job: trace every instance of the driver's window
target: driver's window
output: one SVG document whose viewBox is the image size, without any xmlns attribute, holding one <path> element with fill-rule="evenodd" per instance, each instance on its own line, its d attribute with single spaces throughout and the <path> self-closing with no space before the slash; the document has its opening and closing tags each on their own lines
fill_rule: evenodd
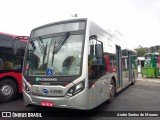
<svg viewBox="0 0 160 120">
<path fill-rule="evenodd" d="M 94 39 L 91 39 L 89 42 L 89 47 L 88 62 L 88 75 L 89 79 L 94 79 L 99 78 L 102 74 L 104 69 L 103 58 L 104 57 L 100 58 L 97 58 L 97 57 L 96 53 L 97 55 L 96 46 L 98 44 L 102 44 L 102 43 Z"/>
</svg>

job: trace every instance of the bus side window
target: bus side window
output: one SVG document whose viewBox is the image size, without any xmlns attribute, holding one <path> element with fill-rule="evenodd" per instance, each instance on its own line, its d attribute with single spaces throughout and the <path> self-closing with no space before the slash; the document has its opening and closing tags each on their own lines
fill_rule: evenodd
<svg viewBox="0 0 160 120">
<path fill-rule="evenodd" d="M 2 70 L 4 66 L 4 63 L 1 57 L 0 60 L 0 70 Z"/>
</svg>

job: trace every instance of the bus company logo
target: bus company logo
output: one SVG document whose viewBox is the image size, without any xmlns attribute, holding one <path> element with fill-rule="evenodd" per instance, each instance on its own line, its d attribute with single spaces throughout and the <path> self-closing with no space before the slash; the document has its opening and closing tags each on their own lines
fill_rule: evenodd
<svg viewBox="0 0 160 120">
<path fill-rule="evenodd" d="M 42 83 L 42 81 L 47 82 L 57 81 L 57 78 L 41 78 L 37 77 L 36 80 L 37 82 L 41 81 Z"/>
<path fill-rule="evenodd" d="M 36 80 L 37 81 L 41 81 L 41 78 L 37 77 Z"/>
<path fill-rule="evenodd" d="M 50 92 L 49 91 L 47 88 L 45 88 L 42 90 L 44 94 L 45 92 L 46 94 Z"/>
</svg>

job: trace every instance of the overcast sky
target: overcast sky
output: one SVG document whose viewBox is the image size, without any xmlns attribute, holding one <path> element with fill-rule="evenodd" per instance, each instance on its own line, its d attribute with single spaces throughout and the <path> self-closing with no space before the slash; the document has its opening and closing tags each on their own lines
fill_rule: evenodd
<svg viewBox="0 0 160 120">
<path fill-rule="evenodd" d="M 0 32 L 4 32 L 12 34 L 21 35 L 25 35 L 29 36 L 32 29 L 41 25 L 61 20 L 68 19 L 72 19 L 71 15 L 78 14 L 78 18 L 84 18 L 86 17 L 91 19 L 101 26 L 105 29 L 109 30 L 110 29 L 117 29 L 122 33 L 129 44 L 129 46 L 134 48 L 140 46 L 147 47 L 155 45 L 160 45 L 160 0 L 0 0 Z"/>
</svg>

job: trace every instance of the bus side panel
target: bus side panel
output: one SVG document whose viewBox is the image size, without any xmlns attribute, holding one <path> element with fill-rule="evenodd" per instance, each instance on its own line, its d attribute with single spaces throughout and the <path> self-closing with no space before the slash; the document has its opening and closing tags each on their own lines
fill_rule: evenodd
<svg viewBox="0 0 160 120">
<path fill-rule="evenodd" d="M 93 107 L 97 106 L 109 99 L 109 84 L 110 86 L 109 81 L 111 80 L 107 80 L 105 75 L 103 76 L 99 79 L 95 83 L 91 88 L 93 92 Z"/>
<path fill-rule="evenodd" d="M 122 88 L 124 88 L 129 85 L 129 71 L 123 71 L 122 73 L 122 77 L 123 83 Z"/>
</svg>

